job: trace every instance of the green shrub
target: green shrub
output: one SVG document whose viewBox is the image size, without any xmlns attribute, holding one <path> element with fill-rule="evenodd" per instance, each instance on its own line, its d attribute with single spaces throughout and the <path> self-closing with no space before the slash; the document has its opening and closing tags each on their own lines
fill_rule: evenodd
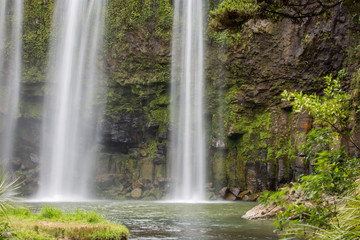
<svg viewBox="0 0 360 240">
<path fill-rule="evenodd" d="M 86 213 L 86 221 L 89 223 L 98 223 L 104 221 L 104 217 L 95 210 L 94 211 L 90 211 Z"/>
<path fill-rule="evenodd" d="M 106 229 L 106 231 L 96 232 L 93 234 L 91 239 L 96 240 L 126 240 L 129 233 L 127 229 L 121 226 L 118 226 L 120 227 L 110 229 Z"/>
<path fill-rule="evenodd" d="M 40 218 L 51 219 L 59 219 L 64 216 L 64 215 L 61 209 L 58 209 L 48 205 L 46 205 L 40 210 L 40 214 L 39 216 Z"/>
</svg>

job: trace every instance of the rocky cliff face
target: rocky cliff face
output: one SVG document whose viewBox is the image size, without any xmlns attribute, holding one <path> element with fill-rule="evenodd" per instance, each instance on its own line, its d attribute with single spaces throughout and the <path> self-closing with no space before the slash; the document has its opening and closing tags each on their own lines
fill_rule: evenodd
<svg viewBox="0 0 360 240">
<path fill-rule="evenodd" d="M 305 19 L 300 23 L 295 23 L 288 19 L 270 20 L 250 20 L 240 33 L 229 35 L 225 44 L 221 37 L 210 32 L 206 54 L 208 90 L 208 108 L 204 113 L 208 121 L 209 151 L 208 182 L 209 198 L 216 198 L 220 189 L 224 187 L 246 190 L 253 193 L 276 188 L 280 185 L 294 180 L 297 175 L 308 172 L 297 146 L 302 140 L 300 136 L 312 129 L 312 118 L 303 114 L 292 114 L 290 105 L 281 101 L 280 93 L 284 90 L 301 89 L 308 93 L 321 91 L 324 86 L 323 76 L 330 73 L 336 74 L 343 68 L 351 74 L 355 60 L 351 61 L 349 49 L 353 47 L 354 30 L 357 26 L 347 8 L 336 7 L 329 15 Z M 106 104 L 106 112 L 102 123 L 102 137 L 94 182 L 94 192 L 99 197 L 122 199 L 126 198 L 141 199 L 159 199 L 164 197 L 169 186 L 168 171 L 167 143 L 169 132 L 169 101 L 171 30 L 172 8 L 170 1 L 160 0 L 144 3 L 139 0 L 114 1 L 109 1 L 105 33 L 104 59 L 98 60 L 108 77 L 104 82 L 107 87 L 107 95 L 99 100 L 99 104 Z M 16 173 L 25 179 L 24 191 L 27 195 L 37 189 L 39 132 L 47 50 L 53 1 L 44 0 L 33 3 L 27 2 L 24 38 L 25 42 L 25 66 L 22 111 L 19 127 L 17 156 L 14 162 Z M 349 90 L 350 84 L 348 78 L 344 85 Z"/>
<path fill-rule="evenodd" d="M 299 23 L 295 23 L 289 19 L 282 19 L 277 21 L 265 20 L 250 20 L 244 26 L 240 34 L 236 35 L 235 43 L 227 48 L 224 73 L 225 95 L 225 117 L 226 135 L 223 140 L 226 144 L 222 157 L 218 158 L 216 154 L 212 155 L 213 177 L 212 181 L 226 183 L 229 188 L 236 188 L 247 189 L 251 192 L 258 192 L 268 189 L 274 189 L 280 185 L 294 180 L 299 175 L 308 172 L 308 166 L 305 166 L 302 156 L 298 149 L 298 145 L 303 141 L 300 137 L 302 133 L 307 133 L 312 127 L 312 119 L 306 115 L 293 114 L 290 106 L 281 101 L 280 93 L 286 90 L 301 90 L 307 93 L 320 93 L 326 84 L 322 77 L 331 73 L 335 75 L 345 67 L 344 61 L 347 57 L 347 50 L 350 45 L 350 35 L 352 23 L 352 18 L 346 9 L 337 7 L 330 15 L 308 18 Z M 221 164 L 224 174 L 215 173 Z M 349 81 L 345 81 L 345 88 L 349 88 Z"/>
</svg>

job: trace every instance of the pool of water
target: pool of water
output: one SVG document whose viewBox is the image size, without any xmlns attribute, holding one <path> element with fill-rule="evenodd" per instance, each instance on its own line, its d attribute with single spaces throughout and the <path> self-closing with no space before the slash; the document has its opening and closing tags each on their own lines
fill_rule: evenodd
<svg viewBox="0 0 360 240">
<path fill-rule="evenodd" d="M 39 202 L 27 202 L 23 204 L 36 211 L 45 204 L 60 208 L 66 211 L 73 211 L 77 208 L 87 210 L 96 210 L 101 213 L 108 219 L 115 222 L 120 222 L 129 229 L 131 234 L 130 239 L 137 240 L 198 240 L 227 240 L 250 239 L 254 240 L 275 239 L 279 239 L 273 232 L 272 222 L 263 220 L 259 221 L 249 221 L 241 218 L 242 214 L 257 204 L 246 202 L 219 202 L 197 203 L 184 203 L 149 201 L 93 201 L 91 202 L 55 202 L 51 203 Z"/>
</svg>

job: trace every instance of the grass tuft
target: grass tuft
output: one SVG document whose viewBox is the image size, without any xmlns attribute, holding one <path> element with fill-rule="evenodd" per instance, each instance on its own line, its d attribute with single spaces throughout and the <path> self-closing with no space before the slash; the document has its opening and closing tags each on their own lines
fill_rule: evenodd
<svg viewBox="0 0 360 240">
<path fill-rule="evenodd" d="M 78 239 L 101 240 L 124 240 L 128 239 L 129 233 L 128 229 L 122 225 L 108 222 L 106 220 L 101 214 L 96 211 L 91 211 L 87 212 L 78 208 L 75 212 L 64 212 L 60 209 L 55 208 L 46 204 L 39 212 L 39 214 L 35 214 L 26 208 L 14 208 L 8 212 L 8 218 L 3 217 L 0 221 L 1 222 L 8 220 L 11 224 L 0 225 L 0 240 L 10 237 L 17 239 L 42 240 L 49 239 Z"/>
</svg>

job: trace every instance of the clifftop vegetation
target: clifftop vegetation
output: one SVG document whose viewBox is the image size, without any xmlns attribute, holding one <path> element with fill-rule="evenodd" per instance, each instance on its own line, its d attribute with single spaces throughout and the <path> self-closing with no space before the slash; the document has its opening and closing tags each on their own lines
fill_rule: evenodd
<svg viewBox="0 0 360 240">
<path fill-rule="evenodd" d="M 324 14 L 329 14 L 333 8 L 340 5 L 351 6 L 352 11 L 360 7 L 359 3 L 354 0 L 308 0 L 304 1 L 300 0 L 224 0 L 215 10 L 210 13 L 211 20 L 209 24 L 210 30 L 219 31 L 229 30 L 235 32 L 240 30 L 245 23 L 251 19 L 271 19 L 275 20 L 283 17 L 291 19 L 295 22 L 299 22 L 306 18 L 318 16 Z"/>
</svg>

